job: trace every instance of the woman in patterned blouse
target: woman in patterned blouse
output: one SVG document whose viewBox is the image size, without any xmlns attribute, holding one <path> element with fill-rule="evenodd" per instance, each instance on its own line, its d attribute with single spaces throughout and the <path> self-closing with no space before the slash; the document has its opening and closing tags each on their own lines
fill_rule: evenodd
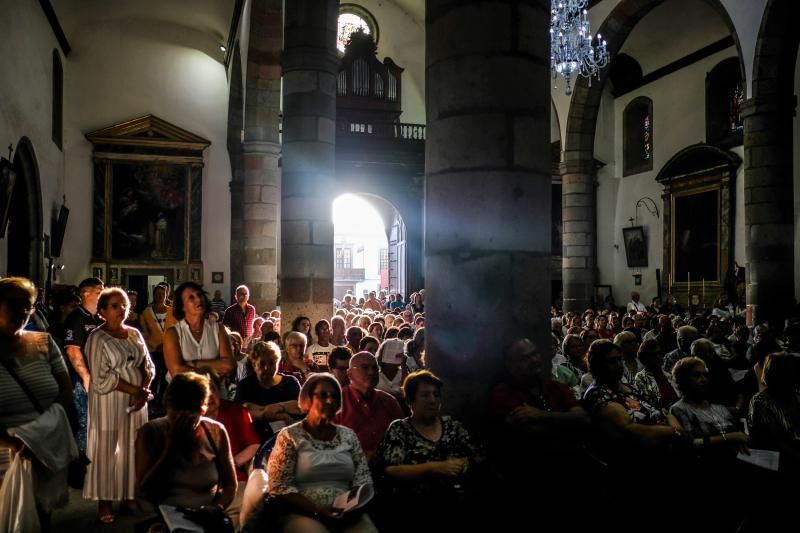
<svg viewBox="0 0 800 533">
<path fill-rule="evenodd" d="M 355 432 L 349 428 L 334 424 L 333 420 L 340 409 L 342 401 L 341 387 L 333 375 L 328 373 L 311 374 L 302 386 L 298 401 L 301 411 L 308 413 L 305 419 L 281 430 L 271 453 L 268 464 L 269 495 L 277 499 L 286 513 L 277 520 L 278 531 L 370 533 L 377 532 L 369 516 L 356 510 L 343 513 L 333 507 L 334 500 L 341 494 L 364 485 L 372 485 L 372 480 L 366 458 Z"/>
<path fill-rule="evenodd" d="M 414 502 L 417 512 L 408 516 L 402 516 L 391 510 L 391 521 L 398 531 L 412 531 L 411 526 L 419 527 L 419 516 L 426 516 L 426 520 L 433 520 L 437 515 L 452 527 L 457 515 L 464 516 L 464 501 L 466 480 L 464 475 L 477 458 L 477 452 L 466 429 L 457 421 L 445 416 L 440 416 L 442 381 L 427 369 L 410 373 L 405 379 L 402 387 L 406 402 L 412 412 L 410 417 L 393 421 L 378 449 L 376 471 L 381 471 L 385 474 L 386 488 L 392 501 L 388 504 L 397 503 L 397 496 L 401 501 Z M 434 526 L 427 524 L 434 531 Z"/>
<path fill-rule="evenodd" d="M 587 360 L 590 373 L 594 376 L 594 380 L 585 393 L 583 400 L 588 413 L 604 433 L 613 440 L 628 440 L 635 445 L 668 445 L 686 441 L 683 435 L 683 430 L 676 418 L 653 406 L 643 398 L 638 391 L 622 381 L 623 371 L 623 359 L 619 347 L 607 339 L 593 341 L 587 353 Z M 619 447 L 614 446 L 620 454 L 626 453 Z"/>
</svg>

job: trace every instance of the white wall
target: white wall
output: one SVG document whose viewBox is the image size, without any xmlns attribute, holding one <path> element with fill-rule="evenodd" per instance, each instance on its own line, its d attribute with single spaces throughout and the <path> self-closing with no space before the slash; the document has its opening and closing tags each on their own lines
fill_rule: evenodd
<svg viewBox="0 0 800 533">
<path fill-rule="evenodd" d="M 63 190 L 64 155 L 51 140 L 52 93 L 52 51 L 58 44 L 39 4 L 35 2 L 4 2 L 0 14 L 0 35 L 6 44 L 0 66 L 0 154 L 7 159 L 9 143 L 15 147 L 23 136 L 28 137 L 32 144 L 37 163 L 42 191 L 43 227 L 45 232 L 50 233 L 51 216 L 60 204 Z M 4 275 L 7 267 L 7 238 L 0 239 L 0 276 Z M 62 55 L 62 63 L 65 80 L 70 80 L 71 72 Z"/>
<path fill-rule="evenodd" d="M 72 283 L 86 275 L 91 256 L 92 172 L 91 155 L 92 147 L 83 135 L 96 129 L 145 114 L 152 114 L 212 141 L 204 153 L 202 242 L 205 283 L 210 284 L 211 271 L 229 272 L 230 207 L 228 183 L 232 177 L 226 144 L 228 88 L 221 52 L 212 37 L 182 26 L 161 22 L 128 19 L 106 21 L 81 27 L 71 35 L 72 53 L 66 67 L 69 74 L 65 86 L 65 121 L 66 191 L 71 217 L 66 237 L 69 243 L 64 259 L 67 265 L 65 279 Z M 215 286 L 227 294 L 230 288 L 226 286 Z M 199 50 L 208 50 L 210 55 Z"/>
<path fill-rule="evenodd" d="M 425 124 L 426 120 L 424 95 L 425 73 L 425 23 L 412 17 L 409 12 L 400 8 L 395 3 L 382 0 L 357 0 L 353 2 L 368 10 L 375 18 L 379 27 L 379 37 L 377 57 L 380 61 L 389 56 L 397 65 L 405 69 L 402 75 L 402 104 L 403 112 L 400 118 L 401 122 Z"/>
<path fill-rule="evenodd" d="M 648 301 L 657 294 L 656 269 L 663 269 L 663 202 L 661 198 L 663 187 L 655 181 L 657 174 L 668 160 L 679 151 L 690 145 L 705 141 L 705 80 L 707 72 L 722 60 L 735 55 L 735 48 L 731 47 L 614 100 L 614 117 L 613 130 L 615 156 L 612 176 L 607 180 L 601 180 L 598 195 L 598 244 L 599 283 L 612 285 L 617 303 L 626 301 L 630 291 L 636 288 L 642 295 L 643 301 Z M 647 96 L 653 100 L 653 170 L 622 178 L 622 113 L 629 102 L 639 96 Z M 635 203 L 645 195 L 654 200 L 659 209 L 660 218 L 656 219 L 645 209 L 639 208 L 638 224 L 644 226 L 648 241 L 648 268 L 638 269 L 642 274 L 642 286 L 635 287 L 631 269 L 627 267 L 621 229 L 630 225 L 629 218 L 636 216 Z M 744 260 L 743 194 L 740 173 L 737 180 L 737 197 L 734 228 L 736 243 L 734 258 L 742 264 Z M 606 189 L 615 187 L 606 181 L 619 181 L 613 212 L 613 234 L 610 239 L 605 229 L 609 221 L 608 217 L 609 206 L 599 206 L 613 196 Z M 597 141 L 610 134 L 608 130 L 600 130 L 598 124 Z"/>
</svg>

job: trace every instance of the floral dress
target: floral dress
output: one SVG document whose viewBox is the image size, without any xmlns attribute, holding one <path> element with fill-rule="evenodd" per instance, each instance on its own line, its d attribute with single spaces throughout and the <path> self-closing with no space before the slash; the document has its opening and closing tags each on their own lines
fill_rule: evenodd
<svg viewBox="0 0 800 533">
<path fill-rule="evenodd" d="M 318 505 L 323 507 L 331 505 L 337 496 L 361 485 L 371 484 L 372 480 L 365 455 L 354 431 L 349 428 L 337 425 L 335 437 L 329 441 L 315 440 L 303 427 L 301 421 L 281 430 L 271 453 L 268 465 L 268 491 L 271 496 L 299 493 Z"/>
<path fill-rule="evenodd" d="M 407 464 L 420 464 L 432 461 L 442 461 L 452 458 L 463 458 L 472 459 L 476 457 L 477 451 L 468 433 L 461 423 L 445 416 L 441 417 L 442 433 L 439 440 L 431 441 L 420 434 L 413 426 L 410 418 L 395 420 L 389 427 L 377 451 L 378 468 L 382 471 L 385 467 Z M 429 494 L 451 489 L 454 482 L 453 480 L 443 480 L 448 486 L 438 486 L 433 477 L 427 480 L 403 486 L 391 487 L 392 489 L 406 491 L 418 495 Z"/>
<path fill-rule="evenodd" d="M 611 389 L 595 382 L 586 391 L 583 401 L 586 409 L 590 416 L 595 417 L 599 412 L 601 408 L 611 403 L 618 403 L 625 409 L 632 423 L 651 425 L 667 425 L 667 420 L 663 412 L 646 401 L 636 389 L 631 388 L 626 392 Z"/>
</svg>

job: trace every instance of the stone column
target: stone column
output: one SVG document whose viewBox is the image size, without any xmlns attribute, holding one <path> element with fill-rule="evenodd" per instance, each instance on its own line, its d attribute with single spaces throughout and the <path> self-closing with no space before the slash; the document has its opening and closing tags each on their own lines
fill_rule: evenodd
<svg viewBox="0 0 800 533">
<path fill-rule="evenodd" d="M 742 113 L 744 124 L 744 179 L 746 278 L 746 299 L 751 308 L 755 323 L 767 321 L 777 322 L 786 317 L 791 308 L 794 298 L 794 254 L 793 183 L 791 146 L 785 144 L 791 141 L 792 114 L 775 99 L 760 99 L 754 98 L 745 102 Z"/>
<path fill-rule="evenodd" d="M 241 226 L 239 261 L 241 265 L 242 281 L 249 286 L 251 303 L 261 312 L 273 309 L 277 303 L 278 230 L 280 189 L 280 102 L 281 80 L 280 56 L 282 45 L 282 0 L 253 0 L 251 7 L 249 45 L 247 58 L 244 141 L 242 145 L 244 165 L 244 179 L 240 205 L 232 207 L 240 210 Z"/>
<path fill-rule="evenodd" d="M 577 160 L 562 162 L 559 167 L 562 178 L 563 238 L 562 276 L 563 284 L 563 311 L 582 312 L 594 303 L 594 287 L 596 280 L 596 182 L 593 161 Z"/>
<path fill-rule="evenodd" d="M 516 337 L 530 337 L 547 357 L 551 355 L 549 333 L 551 220 L 550 101 L 548 20 L 550 1 L 510 0 L 501 2 L 430 0 L 426 1 L 426 100 L 427 120 L 425 206 L 426 355 L 433 369 L 445 379 L 446 408 L 460 419 L 476 425 L 485 409 L 492 380 L 500 368 L 504 348 Z"/>
<path fill-rule="evenodd" d="M 300 315 L 308 316 L 312 322 L 332 316 L 333 284 L 334 274 L 332 204 L 334 194 L 335 154 L 336 80 L 339 62 L 335 47 L 339 0 L 292 0 L 286 3 L 284 54 L 282 59 L 284 103 L 283 110 L 283 131 L 281 235 L 281 305 L 284 331 L 289 328 L 294 317 Z"/>
</svg>

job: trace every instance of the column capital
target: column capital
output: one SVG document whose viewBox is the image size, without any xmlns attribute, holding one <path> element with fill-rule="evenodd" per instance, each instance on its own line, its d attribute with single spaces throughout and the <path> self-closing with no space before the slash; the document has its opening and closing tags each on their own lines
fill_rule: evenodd
<svg viewBox="0 0 800 533">
<path fill-rule="evenodd" d="M 759 97 L 753 97 L 743 101 L 741 108 L 742 119 L 757 115 L 778 112 L 779 102 L 773 98 Z"/>
<path fill-rule="evenodd" d="M 271 155 L 276 157 L 280 155 L 281 151 L 281 145 L 278 143 L 267 141 L 251 141 L 245 140 L 242 144 L 244 154 L 258 154 Z"/>
<path fill-rule="evenodd" d="M 581 159 L 577 160 L 573 160 L 563 161 L 558 164 L 558 168 L 560 176 L 575 175 L 579 174 L 594 177 L 596 176 L 596 171 L 597 167 L 594 159 L 590 160 Z"/>
</svg>

